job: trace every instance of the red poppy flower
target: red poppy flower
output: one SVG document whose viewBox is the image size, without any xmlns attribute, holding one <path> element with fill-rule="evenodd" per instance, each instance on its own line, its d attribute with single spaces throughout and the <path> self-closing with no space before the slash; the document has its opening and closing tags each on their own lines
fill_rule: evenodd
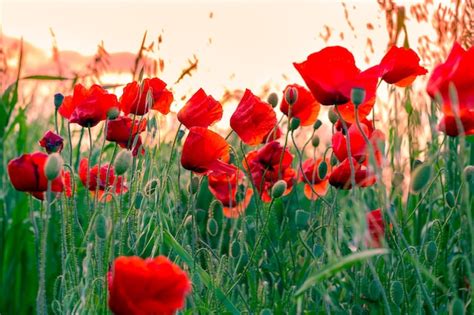
<svg viewBox="0 0 474 315">
<path fill-rule="evenodd" d="M 350 163 L 349 159 L 345 159 L 338 166 L 334 167 L 329 177 L 329 183 L 333 186 L 340 189 L 352 189 L 351 176 L 351 172 Z M 371 171 L 365 166 L 359 163 L 353 158 L 352 158 L 355 174 L 355 182 L 357 186 L 363 187 L 367 187 L 372 185 L 376 182 L 376 178 L 372 171 Z"/>
<path fill-rule="evenodd" d="M 73 95 L 65 97 L 63 102 L 58 111 L 60 115 L 67 119 L 72 123 L 76 123 L 84 127 L 92 127 L 96 125 L 107 118 L 107 114 L 110 109 L 118 106 L 117 97 L 113 94 L 109 94 L 108 92 L 98 85 L 93 85 L 88 89 L 80 84 L 75 84 Z"/>
<path fill-rule="evenodd" d="M 235 166 L 227 164 L 229 160 L 229 146 L 223 137 L 214 132 L 202 127 L 192 127 L 184 143 L 181 158 L 181 163 L 184 168 L 199 174 L 208 174 L 211 172 L 231 174 L 236 170 Z"/>
<path fill-rule="evenodd" d="M 39 142 L 39 145 L 44 148 L 48 154 L 56 152 L 61 152 L 63 148 L 63 138 L 60 136 L 51 131 L 47 131 Z"/>
<path fill-rule="evenodd" d="M 247 89 L 244 94 L 244 95 L 232 116 L 231 115 L 230 124 L 232 128 L 238 135 L 243 142 L 249 145 L 256 145 L 265 141 L 264 137 L 270 133 L 277 123 L 276 115 L 272 108 L 269 104 L 262 101 L 249 90 Z"/>
<path fill-rule="evenodd" d="M 474 111 L 468 112 L 470 111 L 465 111 L 461 113 L 457 123 L 454 115 L 444 115 L 438 125 L 438 130 L 439 130 L 452 137 L 456 137 L 461 134 L 468 135 L 474 135 Z M 458 128 L 458 123 L 460 125 Z"/>
<path fill-rule="evenodd" d="M 144 115 L 150 110 L 156 110 L 164 115 L 168 114 L 170 110 L 170 106 L 173 101 L 173 95 L 166 87 L 166 83 L 158 78 L 153 78 L 151 79 L 147 78 L 142 81 L 142 87 L 135 81 L 128 84 L 124 87 L 122 95 L 120 99 L 120 109 L 127 115 L 130 113 L 138 115 Z M 151 90 L 152 104 L 147 104 L 147 95 Z"/>
<path fill-rule="evenodd" d="M 88 160 L 87 158 L 83 158 L 80 162 L 79 167 L 79 177 L 82 183 L 94 196 L 97 190 L 99 201 L 105 193 L 111 190 L 115 193 L 120 194 L 124 193 L 128 191 L 128 189 L 125 184 L 122 176 L 115 176 L 114 167 L 107 164 L 101 165 L 100 170 L 98 164 L 89 169 Z M 106 201 L 111 200 L 111 196 L 107 196 Z"/>
<path fill-rule="evenodd" d="M 300 125 L 305 126 L 312 125 L 316 120 L 318 116 L 320 108 L 320 104 L 316 101 L 310 91 L 300 85 L 294 84 L 286 87 L 283 93 L 282 101 L 280 105 L 280 109 L 284 114 L 288 116 L 289 106 L 285 96 L 289 88 L 295 88 L 297 91 L 297 99 L 291 108 L 291 117 L 295 117 L 300 119 Z"/>
<path fill-rule="evenodd" d="M 356 124 L 349 124 L 348 132 L 350 140 L 351 156 L 356 159 L 360 163 L 364 163 L 366 166 L 370 158 L 371 153 L 363 136 Z M 360 123 L 361 128 L 369 140 L 375 155 L 375 159 L 379 167 L 382 162 L 383 155 L 379 144 L 385 140 L 385 136 L 382 131 L 378 130 L 379 129 L 374 130 L 372 122 L 365 120 L 364 123 Z M 346 136 L 343 130 L 335 132 L 332 138 L 332 144 L 334 153 L 338 160 L 341 162 L 348 158 Z"/>
<path fill-rule="evenodd" d="M 178 112 L 177 117 L 180 122 L 189 129 L 190 128 L 195 126 L 204 127 L 206 128 L 213 124 L 221 119 L 223 114 L 223 110 L 221 104 L 217 101 L 210 95 L 207 95 L 203 89 L 201 88 L 190 98 L 182 109 Z"/>
<path fill-rule="evenodd" d="M 253 189 L 247 189 L 242 185 L 243 173 L 237 169 L 233 174 L 210 174 L 208 177 L 208 186 L 210 191 L 214 196 L 217 199 L 222 202 L 224 215 L 229 218 L 236 218 L 243 214 L 248 205 L 253 194 Z"/>
<path fill-rule="evenodd" d="M 183 308 L 186 296 L 191 290 L 191 283 L 186 273 L 177 265 L 164 256 L 160 256 L 153 259 L 142 259 L 136 256 L 128 257 L 123 256 L 116 258 L 111 270 L 107 275 L 109 296 L 108 304 L 113 313 L 117 315 L 130 315 L 157 314 L 170 315 Z"/>
<path fill-rule="evenodd" d="M 383 239 L 385 230 L 383 218 L 380 208 L 366 213 L 366 218 L 368 230 L 367 236 L 366 238 L 367 246 L 372 247 L 380 247 Z"/>
<path fill-rule="evenodd" d="M 12 160 L 8 164 L 7 169 L 10 180 L 16 190 L 30 193 L 35 197 L 43 201 L 44 198 L 44 194 L 47 190 L 48 181 L 45 175 L 44 170 L 45 165 L 48 158 L 48 154 L 41 152 L 35 152 L 30 154 L 24 154 L 17 158 Z M 60 176 L 51 182 L 51 192 L 62 192 L 64 187 L 63 184 L 63 180 L 62 176 Z"/>
<path fill-rule="evenodd" d="M 140 134 L 146 130 L 146 119 L 138 120 L 133 121 L 132 119 L 126 116 L 121 116 L 113 120 L 109 120 L 107 126 L 107 132 L 106 139 L 109 141 L 115 142 L 121 146 L 122 148 L 133 149 L 133 155 L 136 156 L 139 152 L 144 153 L 144 149 L 142 147 L 142 142 Z"/>
<path fill-rule="evenodd" d="M 440 65 L 436 66 L 430 77 L 427 87 L 428 94 L 434 99 L 442 101 L 444 115 L 453 115 L 453 107 L 459 106 L 459 113 L 465 115 L 472 115 L 474 111 L 474 46 L 466 51 L 457 43 L 455 43 L 446 61 Z M 450 84 L 454 87 L 457 101 L 452 99 L 454 93 L 450 92 Z"/>
<path fill-rule="evenodd" d="M 307 198 L 311 200 L 317 200 L 319 196 L 323 196 L 327 193 L 328 185 L 328 175 L 331 171 L 331 167 L 328 159 L 326 159 L 326 164 L 328 168 L 326 174 L 321 178 L 318 170 L 320 165 L 323 160 L 322 158 L 315 160 L 310 158 L 305 161 L 302 165 L 303 172 L 300 176 L 300 181 L 305 182 L 304 189 L 304 193 Z"/>
<path fill-rule="evenodd" d="M 380 63 L 382 79 L 389 84 L 394 84 L 400 87 L 406 87 L 412 84 L 417 76 L 426 74 L 427 70 L 419 65 L 420 59 L 416 53 L 416 52 L 409 48 L 407 48 L 392 46 L 385 56 L 383 58 Z"/>
<path fill-rule="evenodd" d="M 287 147 L 283 152 L 283 147 L 276 141 L 271 141 L 261 148 L 257 150 L 249 152 L 242 163 L 247 171 L 252 177 L 253 182 L 263 201 L 267 202 L 271 201 L 271 190 L 273 186 L 279 179 L 283 179 L 287 184 L 287 188 L 285 195 L 290 192 L 294 184 L 294 179 L 296 174 L 295 170 L 291 168 L 293 157 Z"/>
<path fill-rule="evenodd" d="M 341 105 L 349 102 L 351 90 L 356 87 L 363 88 L 366 92 L 366 100 L 372 99 L 375 95 L 375 91 L 379 75 L 379 67 L 374 67 L 362 72 L 356 65 L 352 53 L 345 48 L 338 46 L 327 47 L 318 52 L 312 54 L 308 56 L 306 61 L 293 64 L 302 77 L 315 98 L 323 105 Z"/>
</svg>

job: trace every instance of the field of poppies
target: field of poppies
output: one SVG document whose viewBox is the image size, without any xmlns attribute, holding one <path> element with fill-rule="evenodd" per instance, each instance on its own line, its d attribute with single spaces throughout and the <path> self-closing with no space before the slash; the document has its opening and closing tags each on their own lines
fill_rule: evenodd
<svg viewBox="0 0 474 315">
<path fill-rule="evenodd" d="M 119 88 L 75 81 L 69 94 L 49 95 L 49 105 L 55 113 L 48 122 L 27 123 L 25 109 L 19 102 L 21 75 L 0 94 L 0 314 L 242 314 L 473 314 L 474 245 L 474 48 L 454 41 L 448 55 L 432 69 L 425 68 L 417 53 L 406 46 L 390 46 L 382 60 L 363 70 L 357 66 L 353 54 L 343 46 L 329 46 L 309 54 L 305 60 L 291 61 L 302 80 L 261 96 L 243 87 L 235 111 L 226 119 L 222 104 L 196 83 L 195 93 L 183 101 L 176 98 L 172 87 L 159 78 L 137 73 L 135 80 Z M 411 87 L 422 78 L 426 83 L 420 97 Z M 378 94 L 388 95 L 389 108 L 379 106 Z M 214 125 L 224 119 L 229 128 L 223 135 Z M 173 101 L 182 104 L 176 116 L 169 112 Z M 414 104 L 422 96 L 428 101 L 422 110 Z M 40 76 L 28 79 L 51 80 L 56 78 Z M 170 138 L 162 134 L 165 128 L 172 130 Z"/>
</svg>

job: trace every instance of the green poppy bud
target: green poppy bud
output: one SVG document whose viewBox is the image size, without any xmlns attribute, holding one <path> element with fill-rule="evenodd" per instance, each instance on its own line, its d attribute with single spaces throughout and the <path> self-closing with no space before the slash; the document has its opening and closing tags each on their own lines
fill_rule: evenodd
<svg viewBox="0 0 474 315">
<path fill-rule="evenodd" d="M 274 109 L 278 104 L 278 97 L 277 93 L 272 92 L 272 93 L 268 96 L 267 101 Z"/>
<path fill-rule="evenodd" d="M 390 296 L 392 300 L 395 304 L 400 304 L 403 302 L 404 296 L 404 291 L 402 283 L 399 281 L 394 281 L 391 283 L 390 290 Z"/>
<path fill-rule="evenodd" d="M 333 124 L 334 124 L 338 121 L 338 117 L 339 118 L 337 114 L 334 110 L 335 109 L 331 109 L 328 111 L 328 115 L 329 121 Z"/>
<path fill-rule="evenodd" d="M 177 140 L 179 142 L 180 142 L 184 136 L 185 135 L 185 131 L 181 129 L 179 131 L 178 129 Z"/>
<path fill-rule="evenodd" d="M 410 189 L 413 194 L 417 194 L 419 193 L 426 187 L 432 176 L 432 167 L 429 163 L 424 163 L 416 167 L 412 174 L 411 186 Z"/>
<path fill-rule="evenodd" d="M 435 242 L 431 241 L 426 245 L 425 250 L 425 256 L 426 260 L 430 263 L 432 263 L 435 261 L 437 254 L 437 247 Z"/>
<path fill-rule="evenodd" d="M 119 116 L 120 112 L 118 108 L 117 107 L 113 107 L 109 109 L 107 113 L 107 117 L 109 120 L 113 120 L 117 118 Z"/>
<path fill-rule="evenodd" d="M 351 91 L 351 100 L 352 102 L 356 107 L 360 105 L 364 102 L 366 94 L 365 90 L 362 88 L 353 88 Z"/>
<path fill-rule="evenodd" d="M 313 127 L 315 130 L 319 129 L 322 125 L 322 124 L 321 120 L 317 119 L 319 120 L 316 120 L 313 126 Z"/>
<path fill-rule="evenodd" d="M 199 178 L 197 177 L 193 177 L 190 182 L 188 187 L 188 191 L 192 194 L 194 194 L 198 191 L 199 187 Z"/>
<path fill-rule="evenodd" d="M 63 162 L 61 155 L 58 153 L 53 153 L 49 155 L 44 167 L 44 171 L 47 179 L 51 181 L 55 179 L 60 175 L 62 170 Z"/>
<path fill-rule="evenodd" d="M 106 238 L 108 234 L 108 227 L 107 220 L 105 216 L 101 214 L 99 214 L 96 219 L 95 224 L 95 229 L 97 237 L 101 239 L 106 239 Z"/>
<path fill-rule="evenodd" d="M 450 306 L 449 314 L 452 315 L 464 315 L 465 313 L 464 304 L 462 300 L 458 298 L 455 298 L 452 302 Z"/>
<path fill-rule="evenodd" d="M 114 163 L 115 171 L 117 175 L 121 175 L 123 174 L 131 167 L 132 163 L 132 154 L 130 151 L 126 150 L 121 150 L 117 155 L 116 159 Z"/>
<path fill-rule="evenodd" d="M 468 184 L 474 184 L 474 165 L 469 165 L 465 167 L 463 171 L 464 176 Z"/>
<path fill-rule="evenodd" d="M 314 135 L 312 139 L 312 144 L 314 148 L 315 146 L 315 148 L 319 146 L 320 142 L 320 139 L 318 135 Z"/>
<path fill-rule="evenodd" d="M 207 224 L 207 233 L 212 236 L 216 236 L 218 232 L 218 228 L 219 229 L 217 221 L 213 218 L 209 218 Z"/>
<path fill-rule="evenodd" d="M 455 199 L 454 195 L 452 191 L 448 191 L 445 196 L 446 200 L 447 203 L 450 208 L 453 208 L 455 205 Z"/>
<path fill-rule="evenodd" d="M 282 180 L 278 180 L 273 186 L 271 191 L 271 195 L 273 199 L 279 198 L 283 195 L 287 188 L 287 184 L 286 181 Z"/>
<path fill-rule="evenodd" d="M 300 119 L 296 117 L 295 117 L 291 119 L 290 126 L 290 131 L 293 131 L 297 129 L 300 125 Z"/>
<path fill-rule="evenodd" d="M 60 109 L 58 108 L 62 105 L 64 98 L 64 96 L 60 93 L 56 93 L 54 96 L 54 104 L 56 109 Z"/>
<path fill-rule="evenodd" d="M 230 249 L 230 256 L 234 258 L 238 258 L 240 256 L 241 250 L 240 242 L 238 240 L 234 240 L 231 244 Z"/>
<path fill-rule="evenodd" d="M 145 186 L 145 195 L 148 197 L 152 196 L 156 191 L 160 184 L 160 181 L 157 179 L 151 179 Z"/>
</svg>

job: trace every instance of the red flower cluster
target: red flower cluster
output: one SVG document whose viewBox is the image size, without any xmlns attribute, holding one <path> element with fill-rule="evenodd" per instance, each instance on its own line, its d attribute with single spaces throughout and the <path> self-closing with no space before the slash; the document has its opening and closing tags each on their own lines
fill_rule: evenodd
<svg viewBox="0 0 474 315">
<path fill-rule="evenodd" d="M 462 134 L 469 135 L 474 134 L 474 46 L 466 51 L 457 43 L 455 43 L 446 61 L 435 68 L 428 82 L 427 91 L 430 96 L 442 104 L 442 110 L 444 115 L 439 124 L 438 129 L 450 136 L 454 137 Z"/>
<path fill-rule="evenodd" d="M 293 186 L 296 173 L 294 169 L 291 166 L 293 159 L 293 157 L 288 149 L 284 149 L 276 140 L 268 143 L 259 149 L 249 152 L 242 163 L 247 171 L 251 176 L 255 187 L 264 202 L 268 202 L 271 201 L 271 189 L 278 180 L 283 179 L 287 184 L 287 188 L 285 195 L 289 193 Z"/>
<path fill-rule="evenodd" d="M 108 281 L 109 295 L 108 304 L 113 313 L 117 315 L 130 315 L 153 314 L 171 315 L 184 306 L 186 295 L 190 293 L 191 289 L 191 284 L 186 273 L 164 256 L 160 256 L 153 259 L 142 259 L 136 256 L 130 257 L 121 256 L 115 260 L 111 270 L 108 274 Z"/>
<path fill-rule="evenodd" d="M 25 154 L 15 159 L 11 160 L 8 164 L 7 169 L 10 180 L 16 190 L 30 193 L 32 195 L 38 199 L 44 200 L 44 194 L 47 190 L 48 186 L 48 181 L 45 174 L 44 169 L 48 156 L 46 153 L 39 152 L 35 152 L 30 154 Z M 51 183 L 51 191 L 57 193 L 65 191 L 67 196 L 71 196 L 70 176 L 69 172 L 65 172 L 63 171 L 61 176 L 55 179 Z"/>
<path fill-rule="evenodd" d="M 79 169 L 79 177 L 82 183 L 93 195 L 97 192 L 99 201 L 103 196 L 104 194 L 110 190 L 114 193 L 120 194 L 127 192 L 128 189 L 124 183 L 124 180 L 122 176 L 115 176 L 114 168 L 108 164 L 101 165 L 100 170 L 98 164 L 89 169 L 89 162 L 87 158 L 83 158 L 80 162 Z M 107 202 L 112 198 L 109 194 L 106 198 Z"/>
</svg>

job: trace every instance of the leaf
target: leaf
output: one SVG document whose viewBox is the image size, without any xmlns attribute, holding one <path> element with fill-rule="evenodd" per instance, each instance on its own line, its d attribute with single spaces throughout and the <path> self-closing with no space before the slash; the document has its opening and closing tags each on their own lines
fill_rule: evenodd
<svg viewBox="0 0 474 315">
<path fill-rule="evenodd" d="M 33 76 L 29 76 L 21 78 L 21 80 L 47 80 L 45 81 L 52 80 L 64 81 L 67 80 L 73 80 L 73 78 L 69 78 L 60 76 L 40 75 L 31 75 Z"/>
<path fill-rule="evenodd" d="M 322 269 L 310 276 L 297 291 L 294 295 L 298 296 L 300 295 L 320 281 L 324 280 L 334 275 L 343 270 L 348 268 L 357 263 L 366 260 L 371 257 L 380 255 L 384 255 L 389 253 L 389 249 L 372 249 L 352 254 L 344 257 L 336 263 L 329 263 Z"/>
<path fill-rule="evenodd" d="M 180 257 L 187 265 L 196 269 L 199 276 L 202 281 L 206 286 L 210 290 L 214 291 L 215 296 L 217 297 L 220 302 L 222 302 L 228 311 L 233 314 L 240 314 L 240 312 L 235 306 L 227 297 L 222 290 L 215 286 L 212 281 L 210 276 L 200 265 L 196 264 L 192 257 L 176 240 L 167 230 L 163 230 L 164 242 L 175 250 Z"/>
</svg>

